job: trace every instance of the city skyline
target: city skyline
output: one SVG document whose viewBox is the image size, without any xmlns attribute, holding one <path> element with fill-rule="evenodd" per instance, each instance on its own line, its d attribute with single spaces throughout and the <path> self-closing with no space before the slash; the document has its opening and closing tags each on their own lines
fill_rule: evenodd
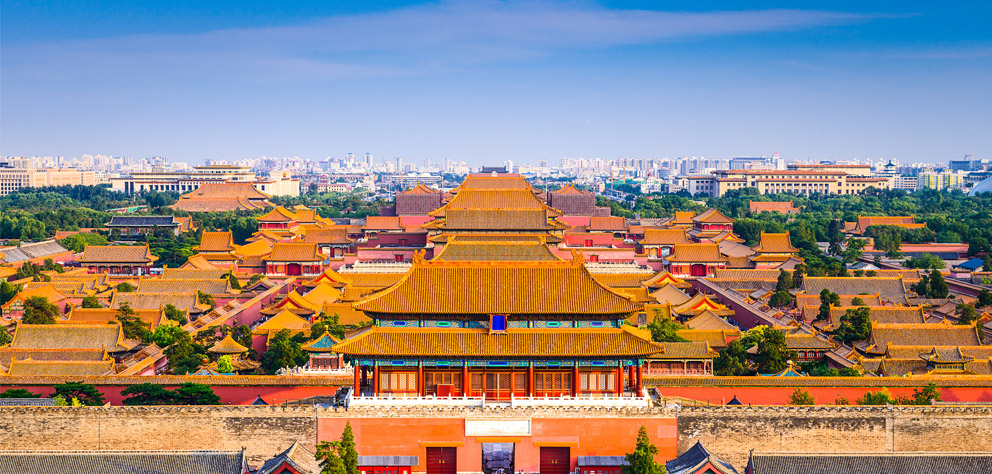
<svg viewBox="0 0 992 474">
<path fill-rule="evenodd" d="M 168 11 L 163 7 L 140 6 L 122 13 L 109 3 L 34 3 L 4 5 L 0 155 L 63 155 L 165 156 L 174 161 L 235 160 L 265 156 L 296 156 L 314 160 L 370 152 L 381 159 L 399 154 L 409 162 L 460 160 L 475 166 L 505 161 L 557 163 L 561 157 L 706 157 L 766 156 L 776 152 L 791 160 L 894 158 L 902 162 L 944 162 L 969 154 L 985 159 L 992 148 L 989 119 L 982 114 L 992 95 L 985 85 L 992 77 L 992 45 L 987 30 L 988 6 L 913 3 L 898 10 L 862 7 L 852 2 L 811 4 L 808 10 L 789 10 L 770 2 L 741 9 L 735 3 L 699 2 L 693 11 L 652 11 L 637 3 L 455 2 L 416 4 L 377 3 L 363 7 L 298 4 L 276 7 L 240 2 L 208 7 L 193 5 Z"/>
</svg>

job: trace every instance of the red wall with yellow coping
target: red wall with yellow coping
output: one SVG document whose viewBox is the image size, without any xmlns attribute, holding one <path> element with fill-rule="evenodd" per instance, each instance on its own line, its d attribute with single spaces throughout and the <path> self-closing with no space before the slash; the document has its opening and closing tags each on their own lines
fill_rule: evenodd
<svg viewBox="0 0 992 474">
<path fill-rule="evenodd" d="M 319 418 L 317 438 L 321 441 L 338 441 L 347 421 L 351 422 L 358 452 L 364 455 L 394 455 L 417 456 L 420 464 L 412 470 L 426 472 L 426 448 L 433 446 L 457 446 L 457 472 L 481 472 L 482 442 L 514 442 L 515 471 L 539 472 L 540 446 L 566 446 L 570 448 L 571 470 L 576 469 L 576 456 L 599 455 L 623 455 L 633 450 L 639 428 L 645 426 L 651 441 L 660 449 L 656 458 L 660 463 L 677 457 L 677 422 L 675 418 L 650 417 L 631 418 L 615 417 L 591 418 L 531 418 L 531 436 L 465 436 L 465 418 L 382 418 Z"/>
<path fill-rule="evenodd" d="M 657 386 L 660 395 L 666 397 L 683 397 L 715 404 L 724 404 L 736 396 L 743 404 L 760 405 L 788 405 L 792 393 L 798 388 L 809 392 L 820 405 L 834 404 L 839 397 L 846 397 L 851 405 L 867 392 L 879 392 L 883 387 L 832 387 L 814 386 L 792 387 L 750 386 L 726 387 L 671 387 Z M 992 402 L 992 387 L 939 387 L 942 401 L 965 402 Z M 912 387 L 887 387 L 885 388 L 893 397 L 906 396 L 911 397 L 916 389 Z"/>
</svg>

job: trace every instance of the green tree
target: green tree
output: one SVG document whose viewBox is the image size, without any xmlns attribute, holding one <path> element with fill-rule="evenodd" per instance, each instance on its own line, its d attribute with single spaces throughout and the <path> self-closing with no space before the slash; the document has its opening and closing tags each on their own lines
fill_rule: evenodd
<svg viewBox="0 0 992 474">
<path fill-rule="evenodd" d="M 213 296 L 200 290 L 197 290 L 198 303 L 206 305 L 212 308 L 217 305 L 216 304 Z"/>
<path fill-rule="evenodd" d="M 321 468 L 321 474 L 348 474 L 340 454 L 340 441 L 331 442 L 325 441 L 316 446 L 316 450 L 315 457 Z"/>
<path fill-rule="evenodd" d="M 119 284 L 118 284 L 116 288 L 117 291 L 122 293 L 126 293 L 135 291 L 137 289 L 131 283 L 127 282 L 123 282 Z"/>
<path fill-rule="evenodd" d="M 123 405 L 132 406 L 169 405 L 174 404 L 174 392 L 165 388 L 162 384 L 143 383 L 129 386 L 122 391 L 121 395 L 126 397 L 123 401 Z"/>
<path fill-rule="evenodd" d="M 9 344 L 12 340 L 12 339 L 6 328 L 0 327 L 0 347 Z"/>
<path fill-rule="evenodd" d="M 184 325 L 188 323 L 187 312 L 179 309 L 171 303 L 164 306 L 164 316 L 169 320 L 174 321 L 181 325 Z"/>
<path fill-rule="evenodd" d="M 856 405 L 876 405 L 895 404 L 896 400 L 892 398 L 891 394 L 889 393 L 887 389 L 883 388 L 877 392 L 866 391 L 864 395 L 856 400 Z"/>
<path fill-rule="evenodd" d="M 89 406 L 99 406 L 105 404 L 104 395 L 93 385 L 80 382 L 67 382 L 63 384 L 55 385 L 53 396 L 60 396 L 66 400 L 71 400 L 75 399 L 84 405 Z"/>
<path fill-rule="evenodd" d="M 930 405 L 932 401 L 941 401 L 941 391 L 939 390 L 934 382 L 928 382 L 927 385 L 919 389 L 914 389 L 914 393 L 912 399 L 911 404 L 916 405 Z"/>
<path fill-rule="evenodd" d="M 991 252 L 984 257 L 983 266 L 983 270 L 986 272 L 992 272 L 992 252 Z"/>
<path fill-rule="evenodd" d="M 978 296 L 977 307 L 984 307 L 992 305 L 992 293 L 987 289 L 982 289 Z"/>
<path fill-rule="evenodd" d="M 925 298 L 929 295 L 930 291 L 929 282 L 929 278 L 927 274 L 923 274 L 918 282 L 910 285 L 910 290 L 916 293 L 920 298 Z"/>
<path fill-rule="evenodd" d="M 678 334 L 678 331 L 686 328 L 672 319 L 659 317 L 655 317 L 653 321 L 647 327 L 651 333 L 652 340 L 656 342 L 690 342 Z"/>
<path fill-rule="evenodd" d="M 150 324 L 143 321 L 138 317 L 136 313 L 127 302 L 121 303 L 117 311 L 116 319 L 120 322 L 122 329 L 125 338 L 132 339 L 139 339 L 143 341 L 148 341 L 151 335 L 150 329 Z"/>
<path fill-rule="evenodd" d="M 279 330 L 271 339 L 268 348 L 265 352 L 261 361 L 261 367 L 269 374 L 275 374 L 280 368 L 301 366 L 306 363 L 308 356 L 301 348 L 300 342 L 294 339 L 290 329 Z"/>
<path fill-rule="evenodd" d="M 804 264 L 797 264 L 793 270 L 792 276 L 793 282 L 793 288 L 797 289 L 802 287 L 803 279 L 807 272 L 807 266 Z"/>
<path fill-rule="evenodd" d="M 854 297 L 851 302 L 852 307 L 853 306 L 866 306 L 866 305 L 863 299 L 859 297 Z"/>
<path fill-rule="evenodd" d="M 796 359 L 796 354 L 786 346 L 786 340 L 783 332 L 769 327 L 764 330 L 762 339 L 758 341 L 756 359 L 758 372 L 764 374 L 776 373 L 784 370 L 787 366 L 787 361 Z"/>
<path fill-rule="evenodd" d="M 160 347 L 165 348 L 171 345 L 181 338 L 184 334 L 188 337 L 188 332 L 181 327 L 169 324 L 161 324 L 150 334 L 148 342 L 153 343 Z"/>
<path fill-rule="evenodd" d="M 946 265 L 944 261 L 939 257 L 928 253 L 924 253 L 919 257 L 912 257 L 906 260 L 903 265 L 908 268 L 925 269 L 943 269 Z"/>
<path fill-rule="evenodd" d="M 93 233 L 78 233 L 61 240 L 59 242 L 63 247 L 76 253 L 82 253 L 87 245 L 104 246 L 108 244 L 108 242 L 106 238 L 99 234 Z"/>
<path fill-rule="evenodd" d="M 947 298 L 949 293 L 949 289 L 947 284 L 940 271 L 933 271 L 930 273 L 928 297 L 933 298 Z"/>
<path fill-rule="evenodd" d="M 840 324 L 838 328 L 835 332 L 835 338 L 845 343 L 866 340 L 869 336 L 871 332 L 870 307 L 859 307 L 855 309 L 848 309 L 840 319 Z"/>
<path fill-rule="evenodd" d="M 815 399 L 808 391 L 798 388 L 791 393 L 789 405 L 815 405 L 816 403 Z"/>
<path fill-rule="evenodd" d="M 820 304 L 817 316 L 817 321 L 822 321 L 829 320 L 831 306 L 839 305 L 840 299 L 838 295 L 825 288 L 820 291 Z"/>
<path fill-rule="evenodd" d="M 83 298 L 82 303 L 82 308 L 100 308 L 101 306 L 97 297 L 92 295 L 90 295 Z"/>
<path fill-rule="evenodd" d="M 22 320 L 25 324 L 55 324 L 59 313 L 58 307 L 54 304 L 50 303 L 46 296 L 30 296 L 24 302 L 24 310 Z"/>
<path fill-rule="evenodd" d="M 40 394 L 36 394 L 25 389 L 8 389 L 1 393 L 0 394 L 0 398 L 39 398 L 42 396 Z"/>
<path fill-rule="evenodd" d="M 343 431 L 339 446 L 339 452 L 346 474 L 359 474 L 358 463 L 358 454 L 356 449 L 354 437 L 350 421 L 347 421 Z"/>
<path fill-rule="evenodd" d="M 209 385 L 187 382 L 182 384 L 174 390 L 174 399 L 176 404 L 183 405 L 217 405 L 221 404 L 221 400 L 219 396 L 215 394 L 213 390 Z"/>
<path fill-rule="evenodd" d="M 656 461 L 655 458 L 659 451 L 657 447 L 651 443 L 647 433 L 646 427 L 642 425 L 638 432 L 635 449 L 632 453 L 625 454 L 626 465 L 622 466 L 622 474 L 665 474 L 667 471 L 664 465 Z"/>
<path fill-rule="evenodd" d="M 175 342 L 164 351 L 168 361 L 168 368 L 173 374 L 180 375 L 195 372 L 201 365 L 205 357 L 205 350 L 202 345 L 194 344 L 191 337 L 188 332 L 184 331 L 180 333 L 176 334 Z"/>
<path fill-rule="evenodd" d="M 771 297 L 769 302 L 770 306 L 778 308 L 788 307 L 792 304 L 793 296 L 787 291 L 776 291 Z"/>
<path fill-rule="evenodd" d="M 718 356 L 714 361 L 714 374 L 720 376 L 733 376 L 750 375 L 752 371 L 747 368 L 747 351 L 739 340 L 734 340 L 729 343 L 725 349 L 719 352 Z"/>
<path fill-rule="evenodd" d="M 346 327 L 340 324 L 339 323 L 339 315 L 336 313 L 329 315 L 322 311 L 315 320 L 315 324 L 311 328 L 311 340 L 315 339 L 321 336 L 325 331 L 335 337 L 342 339 L 344 338 Z"/>
<path fill-rule="evenodd" d="M 793 288 L 793 277 L 792 273 L 782 269 L 781 268 L 779 274 L 777 278 L 776 291 L 781 292 L 786 292 Z"/>
<path fill-rule="evenodd" d="M 238 279 L 233 273 L 228 273 L 227 276 L 226 276 L 229 282 L 232 289 L 240 290 L 242 287 L 239 280 Z"/>
<path fill-rule="evenodd" d="M 956 305 L 955 311 L 958 317 L 957 324 L 964 325 L 971 325 L 977 318 L 977 312 L 974 306 L 963 303 L 960 303 Z"/>
<path fill-rule="evenodd" d="M 14 298 L 21 289 L 20 285 L 16 285 L 5 280 L 0 280 L 0 305 L 6 304 L 9 301 Z"/>
<path fill-rule="evenodd" d="M 229 355 L 225 355 L 218 358 L 217 364 L 217 368 L 218 372 L 227 374 L 235 372 Z"/>
<path fill-rule="evenodd" d="M 858 260 L 863 254 L 863 250 L 868 242 L 864 239 L 856 238 L 849 238 L 847 244 L 847 249 L 842 252 L 843 262 L 846 263 L 852 263 Z"/>
</svg>

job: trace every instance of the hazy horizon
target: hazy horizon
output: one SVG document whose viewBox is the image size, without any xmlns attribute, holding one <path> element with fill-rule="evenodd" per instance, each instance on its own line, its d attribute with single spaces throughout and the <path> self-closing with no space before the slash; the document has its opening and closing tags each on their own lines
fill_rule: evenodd
<svg viewBox="0 0 992 474">
<path fill-rule="evenodd" d="M 785 2 L 695 2 L 678 11 L 654 10 L 656 2 L 363 2 L 360 6 L 305 2 L 272 5 L 267 2 L 171 3 L 138 2 L 124 9 L 109 1 L 10 1 L 4 3 L 0 47 L 0 155 L 29 156 L 100 154 L 141 158 L 158 155 L 182 162 L 297 156 L 314 160 L 370 152 L 380 160 L 400 155 L 408 162 L 451 160 L 481 164 L 557 162 L 561 157 L 642 158 L 766 156 L 776 152 L 795 160 L 863 159 L 942 163 L 968 155 L 992 159 L 992 32 L 992 6 L 962 2 L 912 2 L 871 7 L 861 2 L 805 2 L 806 9 L 787 9 Z"/>
</svg>

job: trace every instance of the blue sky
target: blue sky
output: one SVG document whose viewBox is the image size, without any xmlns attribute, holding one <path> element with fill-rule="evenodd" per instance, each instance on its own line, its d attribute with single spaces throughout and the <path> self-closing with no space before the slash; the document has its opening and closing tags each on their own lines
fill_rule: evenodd
<svg viewBox="0 0 992 474">
<path fill-rule="evenodd" d="M 988 2 L 803 2 L 801 7 L 785 2 L 375 2 L 316 2 L 202 1 L 155 2 L 3 0 L 0 19 L 0 155 L 75 155 L 98 153 L 139 157 L 162 155 L 177 161 L 287 156 L 321 159 L 353 152 L 415 161 L 449 159 L 481 164 L 572 157 L 726 157 L 777 153 L 797 159 L 897 158 L 903 162 L 941 162 L 967 154 L 992 158 L 992 11 Z"/>
</svg>

